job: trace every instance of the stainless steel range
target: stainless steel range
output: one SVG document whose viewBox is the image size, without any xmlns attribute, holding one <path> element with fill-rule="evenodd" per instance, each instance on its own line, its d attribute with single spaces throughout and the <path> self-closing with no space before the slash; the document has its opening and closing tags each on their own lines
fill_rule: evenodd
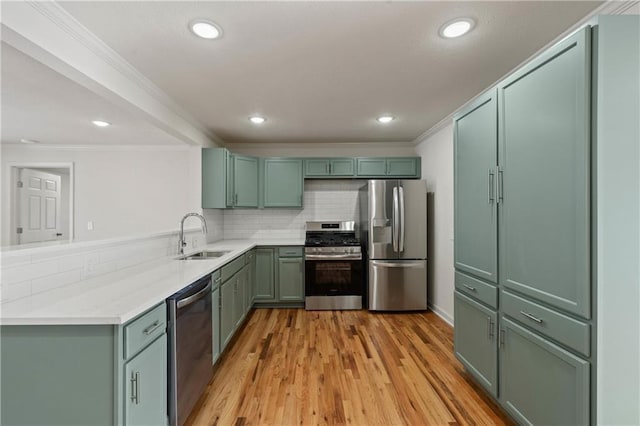
<svg viewBox="0 0 640 426">
<path fill-rule="evenodd" d="M 329 310 L 362 309 L 362 304 L 364 284 L 363 275 L 363 261 L 360 243 L 356 237 L 354 220 L 342 222 L 306 222 L 305 259 L 305 310 Z"/>
</svg>

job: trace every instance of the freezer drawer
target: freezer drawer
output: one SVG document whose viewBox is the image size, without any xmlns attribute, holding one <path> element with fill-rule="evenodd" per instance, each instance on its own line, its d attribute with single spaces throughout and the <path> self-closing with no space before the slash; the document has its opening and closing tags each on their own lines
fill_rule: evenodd
<svg viewBox="0 0 640 426">
<path fill-rule="evenodd" d="M 392 311 L 427 310 L 427 273 L 426 260 L 369 260 L 369 310 Z"/>
</svg>

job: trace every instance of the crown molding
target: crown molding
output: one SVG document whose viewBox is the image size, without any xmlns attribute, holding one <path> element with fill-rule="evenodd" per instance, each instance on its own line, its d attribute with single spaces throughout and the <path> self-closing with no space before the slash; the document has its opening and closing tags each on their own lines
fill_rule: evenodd
<svg viewBox="0 0 640 426">
<path fill-rule="evenodd" d="M 411 141 L 363 141 L 359 142 L 264 142 L 260 143 L 256 142 L 245 143 L 241 142 L 231 143 L 227 143 L 226 147 L 230 149 L 234 147 L 251 148 L 285 148 L 308 149 L 329 149 L 332 147 L 339 149 L 360 148 L 364 147 L 369 148 L 387 148 L 391 145 L 398 148 L 414 148 L 415 144 Z"/>
<path fill-rule="evenodd" d="M 421 143 L 450 124 L 451 124 L 456 113 L 460 110 L 465 108 L 497 85 L 501 81 L 509 76 L 543 52 L 552 46 L 563 40 L 590 23 L 597 15 L 620 15 L 640 3 L 640 0 L 625 0 L 623 1 L 607 1 L 577 22 L 562 33 L 557 37 L 520 63 L 481 92 L 457 108 L 452 112 L 423 133 L 411 142 L 414 146 Z"/>
</svg>

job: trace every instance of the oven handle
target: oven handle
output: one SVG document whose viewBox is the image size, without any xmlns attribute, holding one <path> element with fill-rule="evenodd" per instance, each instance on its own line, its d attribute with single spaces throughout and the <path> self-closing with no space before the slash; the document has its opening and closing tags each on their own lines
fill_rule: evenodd
<svg viewBox="0 0 640 426">
<path fill-rule="evenodd" d="M 361 254 L 345 254 L 327 255 L 323 255 L 305 254 L 305 260 L 323 260 L 344 259 L 361 260 L 362 258 Z"/>
</svg>

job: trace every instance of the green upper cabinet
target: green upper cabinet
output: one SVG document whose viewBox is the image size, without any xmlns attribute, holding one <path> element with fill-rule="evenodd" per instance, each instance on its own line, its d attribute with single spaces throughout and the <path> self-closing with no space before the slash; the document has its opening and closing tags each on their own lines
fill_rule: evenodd
<svg viewBox="0 0 640 426">
<path fill-rule="evenodd" d="M 304 159 L 304 165 L 305 169 L 304 174 L 304 178 L 343 177 L 353 177 L 355 173 L 355 162 L 353 158 L 312 158 L 310 159 Z"/>
<path fill-rule="evenodd" d="M 497 274 L 498 252 L 497 248 L 498 238 L 497 228 L 498 223 L 496 190 L 497 176 L 497 107 L 496 90 L 491 90 L 456 115 L 454 119 L 454 234 L 454 261 L 456 269 L 461 270 L 494 283 L 498 280 Z"/>
<path fill-rule="evenodd" d="M 233 207 L 258 207 L 258 159 L 254 157 L 241 156 L 233 154 L 234 171 L 233 172 L 234 176 L 233 185 L 234 196 Z"/>
<path fill-rule="evenodd" d="M 363 178 L 420 178 L 421 172 L 421 161 L 420 157 L 407 157 L 379 158 L 356 158 L 356 177 Z"/>
<path fill-rule="evenodd" d="M 588 29 L 583 29 L 547 51 L 498 85 L 499 143 L 499 162 L 498 181 L 500 204 L 499 212 L 500 258 L 500 285 L 586 318 L 591 316 L 590 249 L 590 96 L 590 34 Z"/>
<path fill-rule="evenodd" d="M 223 148 L 202 148 L 202 208 L 258 207 L 258 158 L 233 154 Z"/>
<path fill-rule="evenodd" d="M 263 201 L 264 207 L 286 207 L 301 208 L 303 204 L 303 162 L 301 159 L 289 158 L 263 158 L 263 183 L 264 189 Z"/>
</svg>

